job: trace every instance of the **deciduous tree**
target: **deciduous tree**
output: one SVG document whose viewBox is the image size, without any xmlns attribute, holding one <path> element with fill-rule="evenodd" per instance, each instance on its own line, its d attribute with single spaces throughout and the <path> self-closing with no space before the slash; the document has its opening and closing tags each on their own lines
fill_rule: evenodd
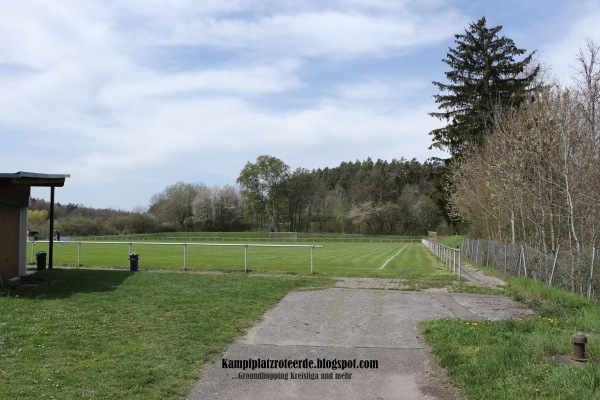
<svg viewBox="0 0 600 400">
<path fill-rule="evenodd" d="M 241 192 L 254 214 L 260 216 L 269 221 L 269 229 L 273 231 L 278 231 L 279 219 L 280 211 L 279 207 L 284 195 L 284 185 L 289 178 L 290 174 L 290 167 L 281 160 L 275 157 L 267 155 L 263 155 L 258 157 L 255 163 L 248 162 L 238 177 L 237 182 L 241 188 Z"/>
</svg>

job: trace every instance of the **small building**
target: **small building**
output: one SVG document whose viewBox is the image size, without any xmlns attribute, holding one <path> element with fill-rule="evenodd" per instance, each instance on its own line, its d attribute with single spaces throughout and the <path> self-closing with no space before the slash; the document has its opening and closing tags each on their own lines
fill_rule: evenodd
<svg viewBox="0 0 600 400">
<path fill-rule="evenodd" d="M 45 174 L 26 172 L 18 172 L 16 173 L 0 173 L 0 276 L 3 280 L 26 275 L 26 244 L 28 235 L 27 228 L 27 211 L 29 206 L 31 187 L 50 187 L 51 191 L 50 212 L 50 232 L 53 232 L 54 214 L 54 187 L 63 187 L 65 181 L 70 175 Z M 51 236 L 49 250 L 49 269 L 52 266 L 53 242 Z"/>
<path fill-rule="evenodd" d="M 437 241 L 437 233 L 433 231 L 428 231 L 428 240 L 432 243 L 436 243 Z"/>
</svg>

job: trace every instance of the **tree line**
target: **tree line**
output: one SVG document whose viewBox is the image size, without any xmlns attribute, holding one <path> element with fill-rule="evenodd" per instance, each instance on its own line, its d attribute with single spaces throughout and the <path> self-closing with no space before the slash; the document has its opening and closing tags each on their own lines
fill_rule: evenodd
<svg viewBox="0 0 600 400">
<path fill-rule="evenodd" d="M 240 173 L 236 185 L 208 186 L 202 183 L 176 182 L 152 196 L 146 210 L 138 209 L 132 212 L 108 209 L 95 209 L 75 204 L 55 205 L 56 228 L 65 236 L 127 234 L 178 231 L 242 231 L 246 230 L 287 231 L 313 233 L 344 233 L 422 235 L 428 230 L 442 230 L 447 228 L 441 213 L 429 195 L 434 186 L 432 180 L 441 164 L 435 161 L 420 162 L 416 160 L 396 159 L 389 161 L 368 159 L 364 161 L 342 162 L 338 167 L 328 167 L 311 170 L 300 168 L 293 170 L 283 161 L 273 156 L 264 155 L 248 163 Z M 40 199 L 33 199 L 29 213 L 29 228 L 47 234 L 47 226 L 49 203 Z"/>
<path fill-rule="evenodd" d="M 246 221 L 252 221 L 253 225 L 270 231 L 285 230 L 299 232 L 319 232 L 420 235 L 429 230 L 444 228 L 445 223 L 439 210 L 429 196 L 433 186 L 431 181 L 439 166 L 437 162 L 424 162 L 402 159 L 389 161 L 368 159 L 364 161 L 344 162 L 334 168 L 324 168 L 311 171 L 301 168 L 292 171 L 284 162 L 274 157 L 265 155 L 257 158 L 256 163 L 248 162 L 237 180 L 244 203 L 244 217 Z"/>
</svg>

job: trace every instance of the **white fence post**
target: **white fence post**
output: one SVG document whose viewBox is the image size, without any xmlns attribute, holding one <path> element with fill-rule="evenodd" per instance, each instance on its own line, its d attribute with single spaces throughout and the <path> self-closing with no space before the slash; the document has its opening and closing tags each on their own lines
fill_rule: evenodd
<svg viewBox="0 0 600 400">
<path fill-rule="evenodd" d="M 187 270 L 187 253 L 186 251 L 187 245 L 185 242 L 183 245 L 184 260 L 184 264 L 183 267 L 184 271 Z"/>
<path fill-rule="evenodd" d="M 458 270 L 458 277 L 461 278 L 461 251 L 458 246 L 456 249 L 443 245 L 439 243 L 434 243 L 429 241 L 425 239 L 422 239 L 422 244 L 429 249 L 432 254 L 437 257 L 440 261 L 444 263 L 445 267 L 449 269 L 452 267 L 453 273 L 456 274 Z"/>
</svg>

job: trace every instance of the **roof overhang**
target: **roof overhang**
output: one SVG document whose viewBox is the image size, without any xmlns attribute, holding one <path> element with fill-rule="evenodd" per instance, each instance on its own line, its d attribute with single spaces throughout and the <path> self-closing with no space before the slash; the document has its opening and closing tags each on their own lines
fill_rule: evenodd
<svg viewBox="0 0 600 400">
<path fill-rule="evenodd" d="M 46 174 L 27 172 L 20 171 L 16 173 L 0 173 L 0 185 L 21 185 L 41 187 L 64 187 L 65 179 L 71 176 L 68 174 Z"/>
</svg>

